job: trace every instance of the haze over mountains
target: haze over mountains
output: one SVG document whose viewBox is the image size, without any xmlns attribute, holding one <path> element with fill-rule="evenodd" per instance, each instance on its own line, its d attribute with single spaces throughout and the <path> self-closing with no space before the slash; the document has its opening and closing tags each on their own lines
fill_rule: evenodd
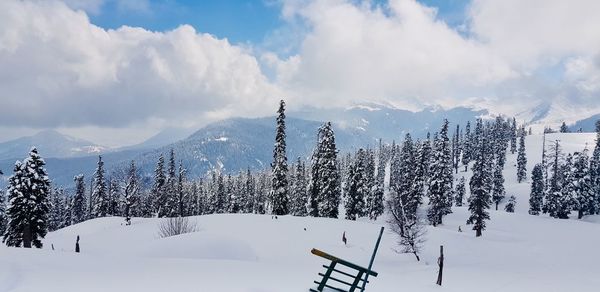
<svg viewBox="0 0 600 292">
<path fill-rule="evenodd" d="M 191 177 L 201 176 L 214 169 L 218 169 L 228 173 L 236 173 L 247 168 L 262 169 L 269 167 L 272 159 L 272 148 L 275 122 L 273 117 L 262 118 L 234 118 L 212 123 L 194 132 L 192 129 L 167 128 L 144 142 L 135 145 L 113 149 L 101 146 L 89 141 L 73 138 L 54 131 L 45 131 L 33 136 L 20 138 L 0 144 L 0 169 L 9 174 L 15 161 L 24 157 L 32 145 L 36 145 L 47 162 L 47 168 L 55 184 L 70 186 L 74 175 L 81 173 L 87 176 L 92 174 L 96 166 L 97 156 L 101 154 L 108 170 L 113 172 L 122 169 L 133 159 L 143 175 L 150 175 L 160 154 L 167 154 L 173 148 L 177 158 L 187 170 L 187 175 Z M 363 103 L 351 107 L 330 109 L 307 108 L 289 112 L 287 121 L 288 139 L 288 159 L 294 162 L 297 158 L 308 159 L 314 146 L 318 127 L 326 120 L 333 121 L 338 149 L 342 152 L 354 150 L 360 147 L 376 147 L 380 137 L 386 142 L 398 141 L 408 132 L 416 138 L 424 138 L 428 132 L 435 133 L 445 117 L 454 125 L 474 120 L 480 116 L 489 116 L 489 111 L 460 107 L 449 109 L 431 108 L 416 112 L 396 108 L 390 105 L 373 103 Z M 591 117 L 573 124 L 573 130 L 582 127 L 584 131 L 593 131 L 593 124 L 597 117 Z"/>
</svg>

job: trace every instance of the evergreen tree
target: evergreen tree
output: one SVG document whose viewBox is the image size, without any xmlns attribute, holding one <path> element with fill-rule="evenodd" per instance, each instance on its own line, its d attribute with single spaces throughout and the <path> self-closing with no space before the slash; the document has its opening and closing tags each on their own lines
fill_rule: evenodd
<svg viewBox="0 0 600 292">
<path fill-rule="evenodd" d="M 129 168 L 127 174 L 126 183 L 124 189 L 124 194 L 122 203 L 123 205 L 123 214 L 128 221 L 132 216 L 139 216 L 137 209 L 139 202 L 139 185 L 137 176 L 137 172 L 135 164 L 135 161 L 132 160 Z"/>
<path fill-rule="evenodd" d="M 526 180 L 526 175 L 527 171 L 526 167 L 527 161 L 525 150 L 525 131 L 524 127 L 522 127 L 519 132 L 519 143 L 517 161 L 517 179 L 519 183 L 520 183 Z"/>
<path fill-rule="evenodd" d="M 180 161 L 178 169 L 177 183 L 176 188 L 176 193 L 178 210 L 177 214 L 180 218 L 186 216 L 185 203 L 187 199 L 187 195 L 185 191 L 184 185 L 186 177 L 186 170 L 183 166 L 181 161 Z"/>
<path fill-rule="evenodd" d="M 467 122 L 465 129 L 465 132 L 463 141 L 462 162 L 464 166 L 465 173 L 468 169 L 468 165 L 471 160 L 472 144 L 472 139 L 470 122 Z"/>
<path fill-rule="evenodd" d="M 588 150 L 584 148 L 584 151 L 575 153 L 574 158 L 574 165 L 572 183 L 570 187 L 573 189 L 575 201 L 576 201 L 576 208 L 578 211 L 578 219 L 581 219 L 585 215 L 592 215 L 597 213 L 597 209 L 594 191 L 592 186 L 589 168 L 589 163 Z"/>
<path fill-rule="evenodd" d="M 571 193 L 565 188 L 563 193 L 563 186 L 569 185 L 570 177 L 570 170 L 572 166 L 572 158 L 568 157 L 565 164 L 561 166 L 561 161 L 562 153 L 558 139 L 553 146 L 554 150 L 552 154 L 553 163 L 552 164 L 552 177 L 550 181 L 550 187 L 545 197 L 546 197 L 543 208 L 544 213 L 548 213 L 553 218 L 567 219 L 571 211 L 572 201 Z"/>
<path fill-rule="evenodd" d="M 481 235 L 486 226 L 485 221 L 490 219 L 487 209 L 489 209 L 491 201 L 489 187 L 488 187 L 490 178 L 488 166 L 486 167 L 488 151 L 486 149 L 488 144 L 487 137 L 483 132 L 483 126 L 480 118 L 477 122 L 476 133 L 477 143 L 474 148 L 473 157 L 475 161 L 472 169 L 473 174 L 470 180 L 470 190 L 471 194 L 468 201 L 471 214 L 467 221 L 467 224 L 474 224 L 473 228 L 476 232 L 476 237 L 482 236 Z"/>
<path fill-rule="evenodd" d="M 565 122 L 562 122 L 560 129 L 560 133 L 568 133 L 570 132 L 568 127 Z"/>
<path fill-rule="evenodd" d="M 38 248 L 42 247 L 41 239 L 47 234 L 48 224 L 48 213 L 50 209 L 49 195 L 50 189 L 50 181 L 44 167 L 45 163 L 38 153 L 37 149 L 33 147 L 30 152 L 28 157 L 22 163 L 17 161 L 14 170 L 14 174 L 9 178 L 8 199 L 9 204 L 6 211 L 8 218 L 8 224 L 3 237 L 3 242 L 10 246 L 30 248 L 34 246 Z"/>
<path fill-rule="evenodd" d="M 254 178 L 250 169 L 251 168 L 248 168 L 246 173 L 245 182 L 245 193 L 247 198 L 245 206 L 245 213 L 250 213 L 254 212 L 255 206 L 256 186 L 256 182 Z M 306 208 L 306 203 L 307 199 L 304 199 L 303 203 L 303 207 Z M 304 193 L 306 198 L 306 189 L 305 189 Z M 306 187 L 304 184 L 304 188 L 306 188 Z M 300 190 L 297 191 L 300 192 Z"/>
<path fill-rule="evenodd" d="M 337 159 L 337 152 L 334 133 L 330 122 L 326 122 L 323 126 L 319 128 L 318 143 L 313 154 L 311 170 L 311 182 L 309 185 L 309 208 L 311 216 L 338 218 L 338 210 L 340 202 L 341 192 L 340 177 Z"/>
<path fill-rule="evenodd" d="M 76 224 L 82 222 L 86 219 L 86 205 L 85 186 L 84 177 L 82 173 L 74 177 L 75 187 L 75 193 L 72 200 L 72 218 L 73 224 Z"/>
<path fill-rule="evenodd" d="M 511 195 L 506 205 L 505 206 L 505 211 L 510 213 L 514 213 L 516 204 L 516 197 L 513 195 Z"/>
<path fill-rule="evenodd" d="M 354 160 L 354 162 L 349 169 L 345 195 L 345 201 L 346 219 L 351 220 L 355 220 L 365 213 L 365 198 L 369 195 L 370 190 L 366 176 L 367 153 L 363 149 L 359 149 Z"/>
<path fill-rule="evenodd" d="M 166 198 L 164 208 L 164 216 L 171 217 L 179 217 L 179 196 L 177 190 L 177 172 L 175 156 L 174 150 L 175 149 L 171 148 L 170 153 L 164 190 Z"/>
<path fill-rule="evenodd" d="M 103 217 L 107 216 L 109 211 L 109 200 L 108 196 L 106 183 L 105 178 L 104 163 L 101 156 L 99 156 L 98 164 L 96 170 L 94 174 L 94 186 L 92 194 L 93 203 L 91 212 L 92 218 Z"/>
<path fill-rule="evenodd" d="M 277 125 L 276 130 L 275 144 L 273 152 L 272 175 L 272 188 L 270 196 L 272 200 L 273 215 L 285 215 L 289 213 L 288 180 L 288 168 L 286 152 L 285 113 L 285 102 L 281 99 L 279 108 L 277 112 L 278 116 L 276 120 Z"/>
<path fill-rule="evenodd" d="M 377 168 L 375 168 L 375 159 L 374 155 L 370 155 L 370 164 L 373 169 L 374 181 L 369 194 L 366 199 L 366 214 L 371 220 L 375 220 L 384 213 L 384 191 L 385 169 L 385 162 L 383 146 L 380 138 L 380 144 L 378 153 L 378 157 Z"/>
<path fill-rule="evenodd" d="M 119 204 L 120 200 L 121 202 L 121 189 L 118 181 L 113 177 L 113 178 L 109 179 L 108 190 L 108 213 L 106 214 L 113 216 L 118 216 L 120 215 Z"/>
<path fill-rule="evenodd" d="M 531 192 L 529 202 L 530 207 L 529 210 L 529 214 L 534 215 L 538 215 L 542 210 L 543 201 L 544 197 L 544 180 L 542 168 L 542 164 L 536 164 L 533 169 L 532 173 L 532 177 Z"/>
<path fill-rule="evenodd" d="M 167 198 L 165 190 L 166 178 L 164 171 L 164 158 L 163 154 L 160 154 L 154 173 L 154 180 L 153 185 L 151 190 L 151 194 L 153 207 L 153 213 L 158 217 L 164 217 L 166 213 L 165 208 Z"/>
<path fill-rule="evenodd" d="M 510 127 L 510 150 L 511 154 L 515 154 L 515 153 L 517 150 L 517 128 L 516 119 L 513 117 Z"/>
<path fill-rule="evenodd" d="M 299 156 L 296 163 L 295 176 L 291 188 L 291 197 L 292 199 L 290 203 L 291 210 L 291 214 L 295 216 L 308 216 L 307 207 L 308 199 L 308 195 L 306 187 L 307 183 L 304 163 L 302 162 Z"/>
<path fill-rule="evenodd" d="M 455 195 L 455 206 L 459 207 L 463 206 L 464 198 L 464 197 L 466 193 L 465 180 L 464 176 L 461 178 L 456 186 Z"/>
<path fill-rule="evenodd" d="M 430 171 L 431 173 L 431 179 L 429 189 L 429 201 L 430 207 L 427 214 L 430 223 L 435 226 L 442 223 L 443 216 L 451 213 L 451 207 L 453 199 L 452 194 L 452 180 L 453 180 L 450 148 L 448 136 L 448 121 L 445 120 L 439 134 L 439 138 L 435 140 L 434 154 Z"/>
<path fill-rule="evenodd" d="M 596 208 L 596 214 L 600 213 L 600 119 L 596 123 L 596 142 L 592 156 L 590 160 L 590 179 L 595 196 Z"/>
<path fill-rule="evenodd" d="M 65 208 L 64 202 L 63 197 L 64 199 L 64 190 L 55 187 L 51 193 L 51 197 L 50 199 L 51 207 L 49 212 L 48 221 L 48 230 L 53 231 L 57 230 L 63 227 L 63 220 Z"/>
<path fill-rule="evenodd" d="M 498 206 L 501 201 L 505 198 L 506 192 L 504 186 L 503 169 L 501 164 L 497 162 L 497 163 L 494 164 L 493 183 L 492 196 L 492 200 L 495 205 L 495 209 L 498 210 Z"/>
<path fill-rule="evenodd" d="M 453 169 L 454 167 L 456 173 L 458 173 L 458 170 L 460 162 L 461 152 L 460 129 L 460 125 L 456 125 L 456 130 L 453 136 L 452 149 L 452 157 Z"/>
<path fill-rule="evenodd" d="M 0 188 L 0 235 L 3 235 L 5 230 L 6 230 L 7 221 L 6 210 L 6 204 L 4 190 Z M 2 173 L 0 170 L 0 175 L 2 175 Z"/>
</svg>

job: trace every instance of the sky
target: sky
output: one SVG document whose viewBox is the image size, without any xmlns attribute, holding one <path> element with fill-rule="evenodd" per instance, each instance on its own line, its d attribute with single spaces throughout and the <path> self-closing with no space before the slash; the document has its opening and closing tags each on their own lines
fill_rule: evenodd
<svg viewBox="0 0 600 292">
<path fill-rule="evenodd" d="M 291 109 L 309 105 L 320 107 L 344 106 L 367 101 L 388 103 L 404 109 L 417 110 L 430 106 L 445 107 L 466 106 L 489 109 L 494 112 L 526 118 L 541 108 L 548 110 L 547 122 L 574 121 L 600 112 L 600 2 L 593 0 L 370 0 L 256 0 L 252 1 L 132 0 L 2 0 L 0 4 L 0 142 L 46 129 L 51 129 L 113 147 L 138 143 L 166 127 L 198 128 L 212 121 L 237 116 L 250 117 L 272 115 L 283 97 Z"/>
</svg>

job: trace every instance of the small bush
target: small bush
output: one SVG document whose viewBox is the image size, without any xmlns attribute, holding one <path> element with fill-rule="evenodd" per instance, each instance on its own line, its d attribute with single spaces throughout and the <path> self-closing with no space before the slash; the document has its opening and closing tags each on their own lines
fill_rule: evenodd
<svg viewBox="0 0 600 292">
<path fill-rule="evenodd" d="M 172 218 L 167 218 L 162 220 L 159 225 L 159 237 L 164 238 L 177 235 L 194 232 L 198 231 L 197 225 L 195 221 L 190 221 L 188 217 L 174 217 Z"/>
</svg>

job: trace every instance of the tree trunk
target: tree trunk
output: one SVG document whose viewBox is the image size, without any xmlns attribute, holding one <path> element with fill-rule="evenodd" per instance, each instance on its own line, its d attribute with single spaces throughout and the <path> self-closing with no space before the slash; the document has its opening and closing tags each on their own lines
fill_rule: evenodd
<svg viewBox="0 0 600 292">
<path fill-rule="evenodd" d="M 23 231 L 23 244 L 24 248 L 31 248 L 32 242 L 31 223 L 27 223 Z"/>
<path fill-rule="evenodd" d="M 438 262 L 439 270 L 436 284 L 441 286 L 442 284 L 443 265 L 444 263 L 443 246 L 440 246 L 440 257 L 438 258 Z"/>
</svg>

